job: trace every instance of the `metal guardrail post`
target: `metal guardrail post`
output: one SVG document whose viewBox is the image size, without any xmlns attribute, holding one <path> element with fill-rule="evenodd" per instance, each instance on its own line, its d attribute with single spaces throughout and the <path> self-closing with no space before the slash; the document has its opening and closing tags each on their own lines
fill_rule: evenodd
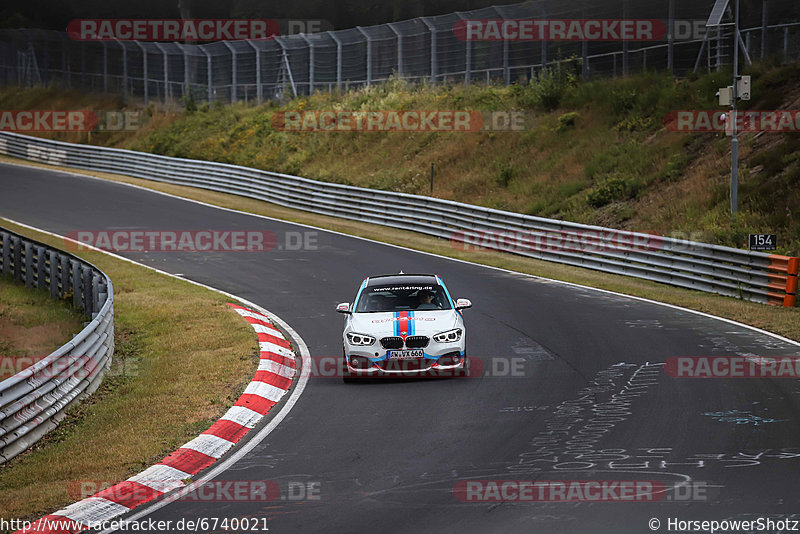
<svg viewBox="0 0 800 534">
<path fill-rule="evenodd" d="M 26 241 L 23 246 L 24 254 L 24 265 L 25 267 L 24 280 L 26 287 L 33 288 L 35 284 L 35 278 L 33 264 L 33 259 L 32 244 Z"/>
<path fill-rule="evenodd" d="M 49 262 L 50 298 L 56 298 L 59 293 L 59 259 L 56 252 L 53 250 L 48 250 Z"/>
<path fill-rule="evenodd" d="M 37 274 L 36 285 L 37 289 L 42 289 L 46 287 L 46 282 L 48 270 L 47 266 L 46 247 L 38 246 L 36 250 L 37 264 L 36 270 Z"/>
</svg>

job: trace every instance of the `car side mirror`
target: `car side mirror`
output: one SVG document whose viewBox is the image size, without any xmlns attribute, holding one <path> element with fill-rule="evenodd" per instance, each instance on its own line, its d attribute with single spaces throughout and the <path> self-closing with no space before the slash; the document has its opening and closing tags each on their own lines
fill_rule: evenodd
<svg viewBox="0 0 800 534">
<path fill-rule="evenodd" d="M 352 312 L 350 308 L 350 304 L 345 302 L 346 303 L 341 303 L 337 305 L 336 310 L 339 313 L 349 314 L 352 313 Z"/>
<path fill-rule="evenodd" d="M 468 299 L 457 299 L 455 309 L 457 310 L 464 309 L 472 307 L 472 302 Z"/>
</svg>

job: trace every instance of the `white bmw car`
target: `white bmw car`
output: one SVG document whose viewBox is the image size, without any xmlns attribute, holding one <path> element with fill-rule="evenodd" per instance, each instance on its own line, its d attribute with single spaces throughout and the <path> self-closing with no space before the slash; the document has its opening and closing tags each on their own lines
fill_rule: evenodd
<svg viewBox="0 0 800 534">
<path fill-rule="evenodd" d="M 343 337 L 343 379 L 349 381 L 358 377 L 404 375 L 466 375 L 466 340 L 462 310 L 473 306 L 468 299 L 453 300 L 440 276 L 402 274 L 386 275 L 366 278 L 361 285 L 353 303 L 342 303 L 337 306 L 337 311 L 346 315 Z"/>
</svg>

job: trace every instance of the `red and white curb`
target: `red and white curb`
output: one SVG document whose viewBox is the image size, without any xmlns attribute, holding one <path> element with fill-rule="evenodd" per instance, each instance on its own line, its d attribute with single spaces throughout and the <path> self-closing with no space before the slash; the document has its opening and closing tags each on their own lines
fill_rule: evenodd
<svg viewBox="0 0 800 534">
<path fill-rule="evenodd" d="M 35 521 L 26 529 L 19 530 L 14 534 L 43 533 L 55 534 L 79 532 L 99 523 L 113 519 L 166 493 L 187 486 L 190 478 L 214 463 L 252 429 L 289 390 L 296 372 L 296 356 L 289 342 L 265 315 L 241 306 L 228 304 L 248 322 L 257 333 L 260 349 L 260 363 L 253 379 L 233 406 L 207 430 L 166 457 L 159 463 L 126 480 Z"/>
</svg>

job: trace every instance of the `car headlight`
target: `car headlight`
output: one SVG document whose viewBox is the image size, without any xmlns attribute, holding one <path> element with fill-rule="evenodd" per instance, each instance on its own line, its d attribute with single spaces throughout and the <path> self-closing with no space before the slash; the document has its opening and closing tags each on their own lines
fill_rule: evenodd
<svg viewBox="0 0 800 534">
<path fill-rule="evenodd" d="M 376 340 L 374 337 L 363 334 L 349 332 L 347 334 L 347 338 L 350 344 L 355 345 L 363 345 L 361 346 L 372 345 Z"/>
<path fill-rule="evenodd" d="M 440 343 L 449 343 L 456 342 L 460 340 L 462 335 L 462 329 L 458 328 L 455 329 L 439 333 L 433 336 L 433 341 Z"/>
</svg>

